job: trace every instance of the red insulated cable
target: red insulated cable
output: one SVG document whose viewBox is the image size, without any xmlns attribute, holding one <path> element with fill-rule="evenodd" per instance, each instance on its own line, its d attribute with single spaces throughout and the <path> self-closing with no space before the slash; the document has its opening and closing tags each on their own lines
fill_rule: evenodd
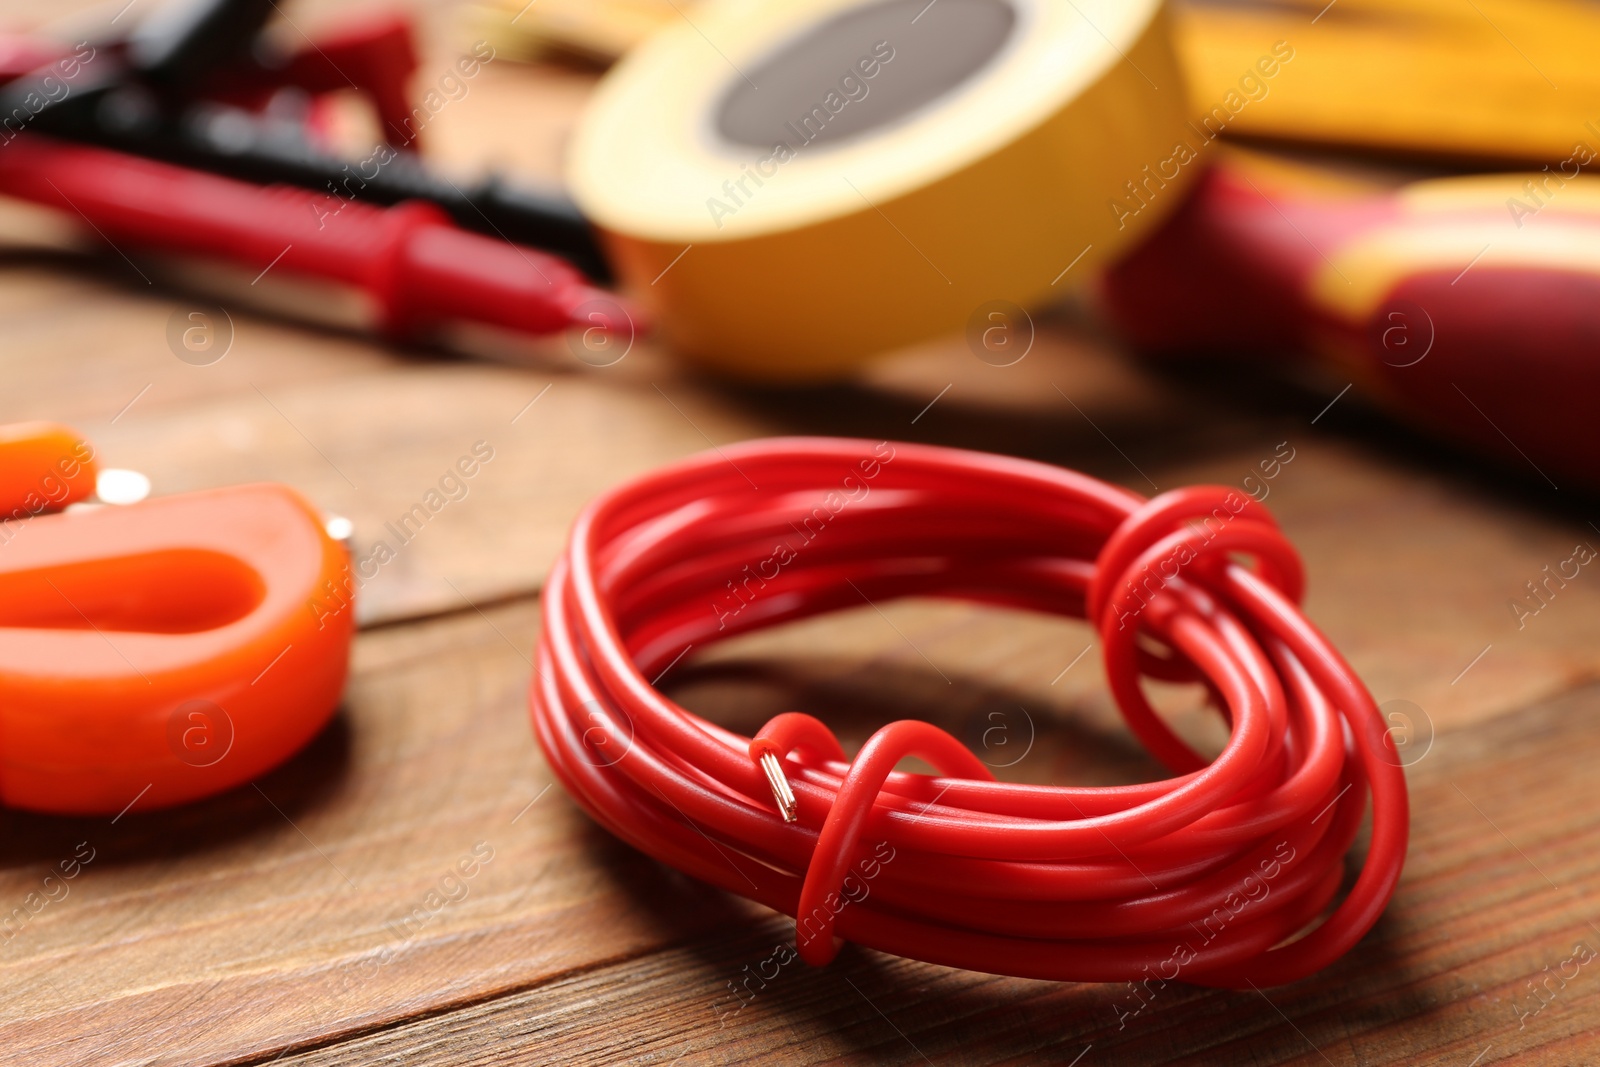
<svg viewBox="0 0 1600 1067">
<path fill-rule="evenodd" d="M 1373 925 L 1397 885 L 1408 840 L 1408 800 L 1399 758 L 1373 700 L 1350 667 L 1298 610 L 1303 570 L 1294 550 L 1263 506 L 1227 487 L 1184 488 L 1150 499 L 1050 465 L 980 453 L 897 443 L 797 437 L 756 441 L 698 455 L 607 492 L 585 508 L 549 581 L 530 708 L 547 759 L 571 795 L 616 836 L 695 877 L 797 917 L 797 949 L 811 963 L 827 962 L 841 939 L 938 964 L 1039 979 L 1113 981 L 1159 978 L 1220 987 L 1288 983 L 1335 961 Z M 1174 774 L 1162 781 L 1105 788 L 1003 784 L 955 738 L 922 721 L 897 721 L 877 731 L 850 761 L 822 722 L 798 712 L 777 716 L 751 740 L 698 717 L 659 694 L 649 682 L 690 649 L 773 624 L 910 595 L 956 598 L 1089 619 L 1097 630 L 1112 691 L 1131 729 Z M 1140 676 L 1202 682 L 1232 728 L 1227 746 L 1209 762 L 1173 733 L 1144 699 Z M 1344 897 L 1334 904 L 1370 794 L 1374 814 L 1366 860 Z M 913 754 L 939 770 L 934 777 L 892 769 Z"/>
</svg>

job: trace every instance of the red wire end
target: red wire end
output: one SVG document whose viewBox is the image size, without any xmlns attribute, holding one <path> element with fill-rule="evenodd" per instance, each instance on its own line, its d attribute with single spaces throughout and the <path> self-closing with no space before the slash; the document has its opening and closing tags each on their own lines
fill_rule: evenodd
<svg viewBox="0 0 1600 1067">
<path fill-rule="evenodd" d="M 777 757 L 773 751 L 769 750 L 762 753 L 758 760 L 766 777 L 781 815 L 786 823 L 794 823 L 797 817 L 797 801 Z"/>
</svg>

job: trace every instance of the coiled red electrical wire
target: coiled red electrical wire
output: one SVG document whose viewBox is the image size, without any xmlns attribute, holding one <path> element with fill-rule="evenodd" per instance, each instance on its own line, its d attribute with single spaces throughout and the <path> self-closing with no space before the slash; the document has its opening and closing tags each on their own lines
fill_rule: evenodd
<svg viewBox="0 0 1600 1067">
<path fill-rule="evenodd" d="M 954 449 L 836 438 L 761 439 L 696 456 L 604 493 L 584 509 L 549 580 L 530 705 L 535 730 L 555 774 L 597 821 L 641 850 L 700 879 L 797 917 L 798 951 L 811 963 L 827 962 L 841 938 L 900 955 L 975 970 L 1043 979 L 1111 981 L 1157 978 L 1218 986 L 1287 983 L 1327 966 L 1376 922 L 1400 876 L 1408 835 L 1408 799 L 1398 756 L 1373 700 L 1349 666 L 1299 611 L 1302 564 L 1266 509 L 1235 489 L 1193 486 L 1146 499 L 1074 472 L 1028 461 Z M 776 623 L 909 595 L 957 598 L 1090 619 L 1097 630 L 1111 689 L 1131 729 L 1175 775 L 1161 782 L 1101 788 L 996 783 L 987 766 L 949 734 L 918 720 L 885 725 L 849 761 L 821 722 L 794 712 L 774 719 L 752 741 L 699 718 L 658 693 L 649 681 L 689 649 Z M 1145 701 L 1139 676 L 1203 682 L 1232 728 L 1225 750 L 1208 762 L 1174 734 Z M 1334 906 L 1369 793 L 1374 807 L 1370 844 L 1360 875 Z M 908 754 L 928 760 L 940 777 L 892 770 Z M 779 796 L 792 787 L 795 821 L 784 821 Z M 772 783 L 760 765 L 766 752 L 779 757 Z"/>
</svg>

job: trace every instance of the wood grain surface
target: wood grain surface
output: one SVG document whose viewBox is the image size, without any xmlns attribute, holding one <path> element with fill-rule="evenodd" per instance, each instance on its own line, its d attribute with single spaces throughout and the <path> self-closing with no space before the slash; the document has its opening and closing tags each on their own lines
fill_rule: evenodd
<svg viewBox="0 0 1600 1067">
<path fill-rule="evenodd" d="M 283 480 L 355 523 L 358 556 L 479 441 L 495 456 L 363 590 L 351 683 L 338 719 L 299 756 L 247 788 L 175 811 L 72 820 L 0 811 L 0 915 L 24 905 L 61 861 L 77 859 L 79 874 L 0 938 L 0 1062 L 10 1065 L 673 1063 L 1447 1064 L 1600 1063 L 1600 961 L 1546 983 L 1600 946 L 1600 809 L 1590 788 L 1600 749 L 1600 578 L 1583 572 L 1522 626 L 1509 604 L 1540 571 L 1600 536 L 1597 502 L 1515 466 L 1484 467 L 1381 420 L 1338 380 L 1287 380 L 1231 365 L 1149 366 L 1119 348 L 1080 301 L 1041 315 L 1036 346 L 1012 368 L 985 365 L 958 339 L 896 354 L 849 384 L 787 392 L 715 382 L 684 371 L 645 342 L 613 368 L 584 367 L 559 342 L 395 349 L 348 328 L 307 327 L 248 291 L 213 292 L 153 263 L 147 280 L 111 249 L 7 205 L 0 223 L 0 420 L 60 418 L 92 437 L 108 463 L 145 470 L 164 494 L 258 479 Z M 1309 616 L 1328 632 L 1401 727 L 1412 789 L 1413 845 L 1398 895 L 1373 934 L 1329 971 L 1291 987 L 1233 994 L 1174 986 L 1120 1027 L 1117 988 L 1028 982 L 938 968 L 852 948 L 822 971 L 794 962 L 746 1005 L 728 985 L 790 935 L 784 919 L 661 867 L 600 832 L 553 783 L 529 731 L 525 701 L 541 584 L 579 507 L 598 490 L 669 459 L 756 435 L 842 433 L 984 448 L 1065 464 L 1147 493 L 1197 482 L 1237 484 L 1284 445 L 1293 451 L 1266 499 L 1307 560 Z M 776 711 L 800 707 L 829 720 L 851 746 L 892 718 L 924 717 L 956 733 L 1017 781 L 1115 783 L 1161 774 L 1120 725 L 1083 624 L 917 600 L 810 622 L 698 654 L 666 684 L 687 707 L 748 733 Z M 430 151 L 465 172 L 491 165 L 528 177 L 550 176 L 592 78 L 584 71 L 493 64 L 429 129 Z M 207 367 L 179 361 L 168 342 L 169 322 L 217 302 L 227 309 L 232 347 Z M 1187 689 L 1159 694 L 1180 732 L 1214 746 L 1220 731 Z M 463 39 L 458 11 L 424 8 L 439 70 Z M 0 26 L 29 29 L 48 13 L 8 2 Z M 109 21 L 119 5 L 82 7 L 78 25 Z M 296 5 L 288 17 L 312 29 L 327 12 Z"/>
</svg>

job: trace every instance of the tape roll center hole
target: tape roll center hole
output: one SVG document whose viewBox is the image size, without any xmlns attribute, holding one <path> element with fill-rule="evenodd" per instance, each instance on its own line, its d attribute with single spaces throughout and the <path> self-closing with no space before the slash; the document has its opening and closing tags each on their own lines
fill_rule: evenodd
<svg viewBox="0 0 1600 1067">
<path fill-rule="evenodd" d="M 972 78 L 1001 51 L 1018 23 L 1017 12 L 1010 0 L 884 0 L 847 10 L 799 34 L 742 76 L 735 73 L 716 115 L 716 131 L 732 144 L 773 150 L 784 144 L 791 153 L 819 143 L 836 144 L 888 125 L 941 98 Z"/>
</svg>

